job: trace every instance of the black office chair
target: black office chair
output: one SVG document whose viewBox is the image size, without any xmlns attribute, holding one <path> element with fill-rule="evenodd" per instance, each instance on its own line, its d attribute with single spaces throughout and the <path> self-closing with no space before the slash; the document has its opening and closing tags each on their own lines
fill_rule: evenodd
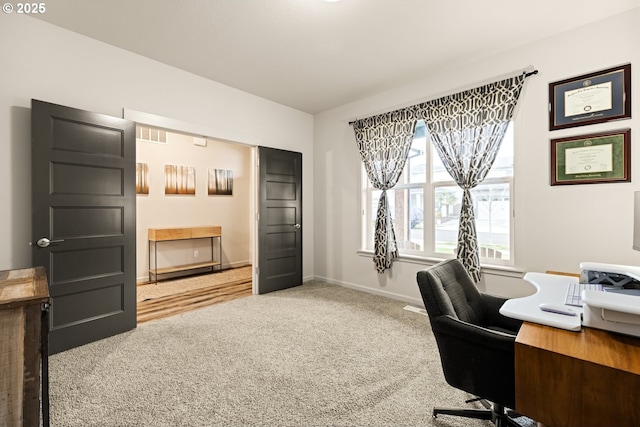
<svg viewBox="0 0 640 427">
<path fill-rule="evenodd" d="M 481 401 L 487 409 L 457 409 L 433 408 L 433 417 L 443 414 L 490 420 L 497 426 L 521 426 L 509 417 L 517 415 L 506 410 L 515 407 L 515 375 L 514 358 L 515 338 L 522 322 L 499 314 L 499 309 L 506 300 L 479 292 L 460 260 L 453 259 L 444 261 L 417 273 L 417 281 L 438 347 L 445 377 L 447 384 L 478 397 L 467 401 Z"/>
</svg>

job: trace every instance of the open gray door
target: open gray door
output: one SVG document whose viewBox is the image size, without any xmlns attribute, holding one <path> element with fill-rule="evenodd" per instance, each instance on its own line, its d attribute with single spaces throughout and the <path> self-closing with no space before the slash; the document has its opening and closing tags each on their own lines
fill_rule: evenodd
<svg viewBox="0 0 640 427">
<path fill-rule="evenodd" d="M 45 266 L 51 297 L 49 351 L 52 354 L 135 328 L 136 324 L 135 223 L 136 196 L 135 191 L 135 123 L 130 121 L 35 100 L 32 100 L 32 258 L 34 266 Z"/>
<path fill-rule="evenodd" d="M 302 153 L 259 147 L 259 166 L 260 182 L 258 246 L 259 254 L 258 293 L 260 294 L 288 288 L 302 284 Z"/>
</svg>

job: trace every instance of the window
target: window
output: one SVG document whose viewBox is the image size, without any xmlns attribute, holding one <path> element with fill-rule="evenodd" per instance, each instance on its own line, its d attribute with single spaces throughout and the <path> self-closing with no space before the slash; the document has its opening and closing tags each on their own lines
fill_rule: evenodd
<svg viewBox="0 0 640 427">
<path fill-rule="evenodd" d="M 400 254 L 437 258 L 449 258 L 455 256 L 462 191 L 449 175 L 429 140 L 424 123 L 420 121 L 416 128 L 416 132 L 405 168 L 396 186 L 387 192 Z M 513 192 L 513 128 L 509 126 L 494 165 L 483 182 L 472 190 L 472 194 L 481 263 L 486 264 L 513 265 L 513 223 L 511 219 Z M 376 211 L 381 191 L 371 187 L 363 167 L 363 247 L 368 250 L 373 250 Z"/>
</svg>

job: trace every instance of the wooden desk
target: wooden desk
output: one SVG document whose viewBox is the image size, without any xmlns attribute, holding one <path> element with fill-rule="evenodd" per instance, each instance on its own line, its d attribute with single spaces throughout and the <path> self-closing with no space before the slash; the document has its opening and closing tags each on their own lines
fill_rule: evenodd
<svg viewBox="0 0 640 427">
<path fill-rule="evenodd" d="M 640 339 L 585 327 L 579 333 L 533 323 L 524 322 L 517 337 L 515 349 L 516 389 L 516 411 L 550 427 L 583 427 L 624 426 L 635 427 L 640 426 L 640 405 L 638 401 L 640 390 Z"/>
</svg>

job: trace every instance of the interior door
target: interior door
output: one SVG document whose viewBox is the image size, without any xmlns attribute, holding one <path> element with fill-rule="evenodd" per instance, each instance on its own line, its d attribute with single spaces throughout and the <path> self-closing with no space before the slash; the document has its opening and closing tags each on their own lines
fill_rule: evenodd
<svg viewBox="0 0 640 427">
<path fill-rule="evenodd" d="M 52 354 L 135 328 L 136 324 L 135 241 L 135 122 L 40 101 L 32 99 L 32 257 L 34 266 L 45 266 L 51 298 L 49 350 Z"/>
<path fill-rule="evenodd" d="M 259 193 L 258 260 L 259 264 L 258 281 L 258 293 L 262 294 L 295 286 L 302 284 L 302 153 L 269 148 L 259 147 Z"/>
</svg>

